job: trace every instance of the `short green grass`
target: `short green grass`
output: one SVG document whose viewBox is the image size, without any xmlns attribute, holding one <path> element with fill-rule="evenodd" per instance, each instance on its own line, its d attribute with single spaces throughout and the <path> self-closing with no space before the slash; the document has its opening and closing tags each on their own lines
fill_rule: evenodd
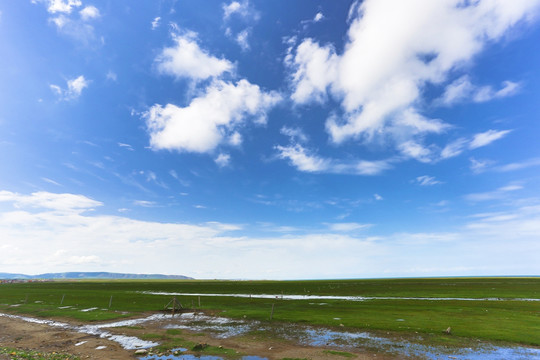
<svg viewBox="0 0 540 360">
<path fill-rule="evenodd" d="M 351 353 L 347 352 L 331 350 L 324 350 L 323 353 L 331 355 L 342 356 L 340 357 L 350 358 L 355 357 L 355 355 Z"/>
<path fill-rule="evenodd" d="M 174 281 L 63 281 L 38 283 L 0 284 L 0 311 L 49 318 L 69 318 L 85 321 L 101 321 L 137 315 L 151 311 L 159 311 L 171 300 L 172 296 L 159 296 L 140 293 L 144 291 L 195 293 L 293 294 L 404 297 L 499 298 L 509 299 L 522 298 L 540 299 L 540 277 L 498 278 L 377 279 L 369 280 L 296 281 L 200 281 L 196 280 Z M 201 308 L 206 311 L 233 318 L 269 321 L 271 309 L 274 303 L 273 323 L 297 323 L 377 331 L 389 331 L 405 334 L 424 334 L 434 341 L 451 343 L 453 339 L 477 339 L 527 344 L 540 346 L 540 306 L 538 301 L 472 301 L 454 300 L 440 301 L 401 299 L 357 301 L 327 300 L 287 300 L 201 296 Z M 198 308 L 198 296 L 178 296 L 178 300 L 186 306 Z M 445 335 L 441 332 L 450 326 L 453 335 Z M 79 310 L 98 306 L 98 310 L 83 312 Z"/>
<path fill-rule="evenodd" d="M 0 355 L 6 355 L 12 360 L 75 360 L 79 360 L 79 357 L 73 355 L 62 353 L 55 353 L 57 352 L 50 353 L 38 352 L 40 351 L 25 350 L 7 347 L 0 347 Z"/>
</svg>

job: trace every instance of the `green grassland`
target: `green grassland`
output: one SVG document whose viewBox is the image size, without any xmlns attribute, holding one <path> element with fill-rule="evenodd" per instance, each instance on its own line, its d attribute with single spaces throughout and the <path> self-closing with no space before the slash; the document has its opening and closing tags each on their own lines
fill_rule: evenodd
<svg viewBox="0 0 540 360">
<path fill-rule="evenodd" d="M 334 300 L 292 300 L 202 296 L 200 309 L 227 317 L 268 321 L 274 304 L 273 323 L 295 323 L 377 331 L 389 331 L 399 334 L 421 334 L 450 343 L 457 338 L 512 342 L 540 346 L 540 302 L 512 300 L 521 298 L 540 299 L 540 277 L 523 278 L 452 278 L 309 281 L 204 281 L 192 280 L 170 281 L 61 281 L 37 283 L 0 284 L 0 311 L 49 318 L 69 318 L 84 321 L 100 321 L 134 316 L 153 311 L 161 311 L 173 296 L 143 294 L 142 291 L 219 294 L 281 294 L 362 296 L 366 297 L 487 298 L 510 299 L 506 301 L 492 301 L 389 299 L 358 301 Z M 187 308 L 199 309 L 199 298 L 195 296 L 178 296 L 178 300 Z M 445 335 L 441 332 L 450 326 L 453 335 Z M 80 309 L 98 307 L 95 311 L 81 312 Z M 60 306 L 72 307 L 59 310 Z"/>
</svg>

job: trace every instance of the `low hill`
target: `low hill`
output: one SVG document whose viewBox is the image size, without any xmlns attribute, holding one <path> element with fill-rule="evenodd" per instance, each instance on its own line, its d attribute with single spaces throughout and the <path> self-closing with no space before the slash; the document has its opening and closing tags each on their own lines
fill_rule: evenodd
<svg viewBox="0 0 540 360">
<path fill-rule="evenodd" d="M 20 279 L 24 280 L 41 279 L 193 279 L 187 276 L 179 275 L 147 274 L 112 273 L 108 272 L 65 272 L 63 273 L 48 273 L 36 275 L 15 274 L 9 273 L 0 273 L 0 279 Z"/>
</svg>

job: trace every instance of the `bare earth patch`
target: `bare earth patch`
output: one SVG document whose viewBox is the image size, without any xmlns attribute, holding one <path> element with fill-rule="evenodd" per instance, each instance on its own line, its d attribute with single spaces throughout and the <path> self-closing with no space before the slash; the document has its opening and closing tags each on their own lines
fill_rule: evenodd
<svg viewBox="0 0 540 360">
<path fill-rule="evenodd" d="M 31 323 L 22 320 L 2 317 L 0 321 L 0 346 L 48 352 L 62 352 L 76 355 L 83 359 L 107 359 L 112 360 L 135 359 L 134 350 L 125 350 L 116 342 L 94 336 L 60 328 L 53 328 L 47 325 Z M 242 355 L 255 355 L 272 359 L 294 358 L 303 359 L 343 359 L 345 357 L 326 351 L 333 348 L 306 346 L 300 345 L 287 341 L 276 339 L 266 339 L 260 336 L 254 337 L 246 336 L 221 339 L 204 334 L 183 330 L 181 337 L 186 340 L 231 349 Z M 111 328 L 106 330 L 115 334 L 135 336 L 139 337 L 145 334 L 156 334 L 165 335 L 166 331 L 159 322 L 144 323 L 134 328 Z M 387 355 L 370 353 L 358 348 L 358 350 L 346 350 L 357 359 L 381 359 L 386 360 L 397 359 Z M 0 360 L 4 360 L 1 356 Z"/>
</svg>

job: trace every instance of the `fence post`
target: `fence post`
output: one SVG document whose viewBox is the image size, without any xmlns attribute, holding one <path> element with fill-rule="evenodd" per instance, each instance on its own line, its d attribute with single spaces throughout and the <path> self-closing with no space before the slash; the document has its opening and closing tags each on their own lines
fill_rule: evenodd
<svg viewBox="0 0 540 360">
<path fill-rule="evenodd" d="M 109 303 L 109 308 L 111 308 L 113 296 L 111 295 Z"/>
<path fill-rule="evenodd" d="M 275 306 L 274 302 L 272 305 L 270 317 L 270 320 L 272 320 L 274 311 L 274 304 Z"/>
</svg>

